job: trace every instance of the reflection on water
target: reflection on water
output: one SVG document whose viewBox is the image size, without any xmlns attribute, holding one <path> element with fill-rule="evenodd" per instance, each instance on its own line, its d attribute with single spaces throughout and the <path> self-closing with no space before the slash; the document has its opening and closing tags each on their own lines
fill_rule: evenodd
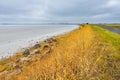
<svg viewBox="0 0 120 80">
<path fill-rule="evenodd" d="M 100 26 L 103 28 L 111 31 L 116 33 L 120 34 L 120 28 L 112 27 Z"/>
</svg>

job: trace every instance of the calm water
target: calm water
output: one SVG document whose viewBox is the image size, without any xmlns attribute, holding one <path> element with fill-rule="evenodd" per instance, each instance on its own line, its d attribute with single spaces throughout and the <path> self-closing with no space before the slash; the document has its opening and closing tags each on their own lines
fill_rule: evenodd
<svg viewBox="0 0 120 80">
<path fill-rule="evenodd" d="M 41 41 L 52 36 L 53 36 L 67 32 L 72 30 L 78 27 L 78 25 L 0 25 L 0 58 L 3 57 L 9 56 L 23 48 L 30 46 L 34 44 L 38 41 Z"/>
</svg>

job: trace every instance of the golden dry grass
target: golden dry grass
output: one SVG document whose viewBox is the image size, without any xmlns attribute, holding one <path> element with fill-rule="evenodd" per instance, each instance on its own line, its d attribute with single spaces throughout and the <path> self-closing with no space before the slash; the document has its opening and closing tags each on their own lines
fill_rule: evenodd
<svg viewBox="0 0 120 80">
<path fill-rule="evenodd" d="M 103 42 L 102 39 L 98 33 L 93 29 L 91 25 L 82 25 L 80 29 L 77 29 L 67 34 L 66 34 L 59 36 L 56 37 L 58 40 L 55 47 L 54 48 L 50 54 L 42 54 L 44 55 L 42 59 L 39 58 L 41 58 L 40 56 L 42 55 L 36 55 L 32 56 L 32 59 L 41 59 L 38 61 L 34 61 L 23 68 L 23 72 L 22 72 L 18 74 L 14 74 L 10 77 L 6 79 L 12 80 L 115 80 L 113 79 L 118 80 L 120 77 L 120 64 L 119 62 L 120 60 L 113 56 L 111 53 L 116 52 L 116 49 L 108 43 Z M 0 77 L 1 80 L 4 80 L 8 74 L 6 73 Z"/>
</svg>

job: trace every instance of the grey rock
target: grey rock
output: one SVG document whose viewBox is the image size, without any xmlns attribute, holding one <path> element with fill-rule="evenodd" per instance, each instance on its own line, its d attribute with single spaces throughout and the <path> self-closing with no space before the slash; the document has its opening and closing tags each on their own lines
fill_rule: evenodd
<svg viewBox="0 0 120 80">
<path fill-rule="evenodd" d="M 40 54 L 40 50 L 36 50 L 38 49 L 34 50 L 31 54 Z"/>
<path fill-rule="evenodd" d="M 38 43 L 34 45 L 34 47 L 35 49 L 40 48 L 40 43 L 39 45 Z"/>
<path fill-rule="evenodd" d="M 23 55 L 29 55 L 30 53 L 29 49 L 26 49 L 23 53 Z"/>
<path fill-rule="evenodd" d="M 36 54 L 39 54 L 41 52 L 38 50 L 34 50 L 35 55 Z"/>
<path fill-rule="evenodd" d="M 43 49 L 49 48 L 49 45 L 44 45 Z"/>
</svg>

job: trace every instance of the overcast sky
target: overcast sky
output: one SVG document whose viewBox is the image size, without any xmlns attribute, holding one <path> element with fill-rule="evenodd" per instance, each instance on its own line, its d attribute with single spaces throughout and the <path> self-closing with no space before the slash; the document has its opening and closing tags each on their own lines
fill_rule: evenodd
<svg viewBox="0 0 120 80">
<path fill-rule="evenodd" d="M 120 0 L 0 0 L 0 22 L 35 22 L 94 22 L 92 23 L 99 22 L 103 22 L 101 23 L 110 22 L 116 23 L 120 22 Z"/>
</svg>

